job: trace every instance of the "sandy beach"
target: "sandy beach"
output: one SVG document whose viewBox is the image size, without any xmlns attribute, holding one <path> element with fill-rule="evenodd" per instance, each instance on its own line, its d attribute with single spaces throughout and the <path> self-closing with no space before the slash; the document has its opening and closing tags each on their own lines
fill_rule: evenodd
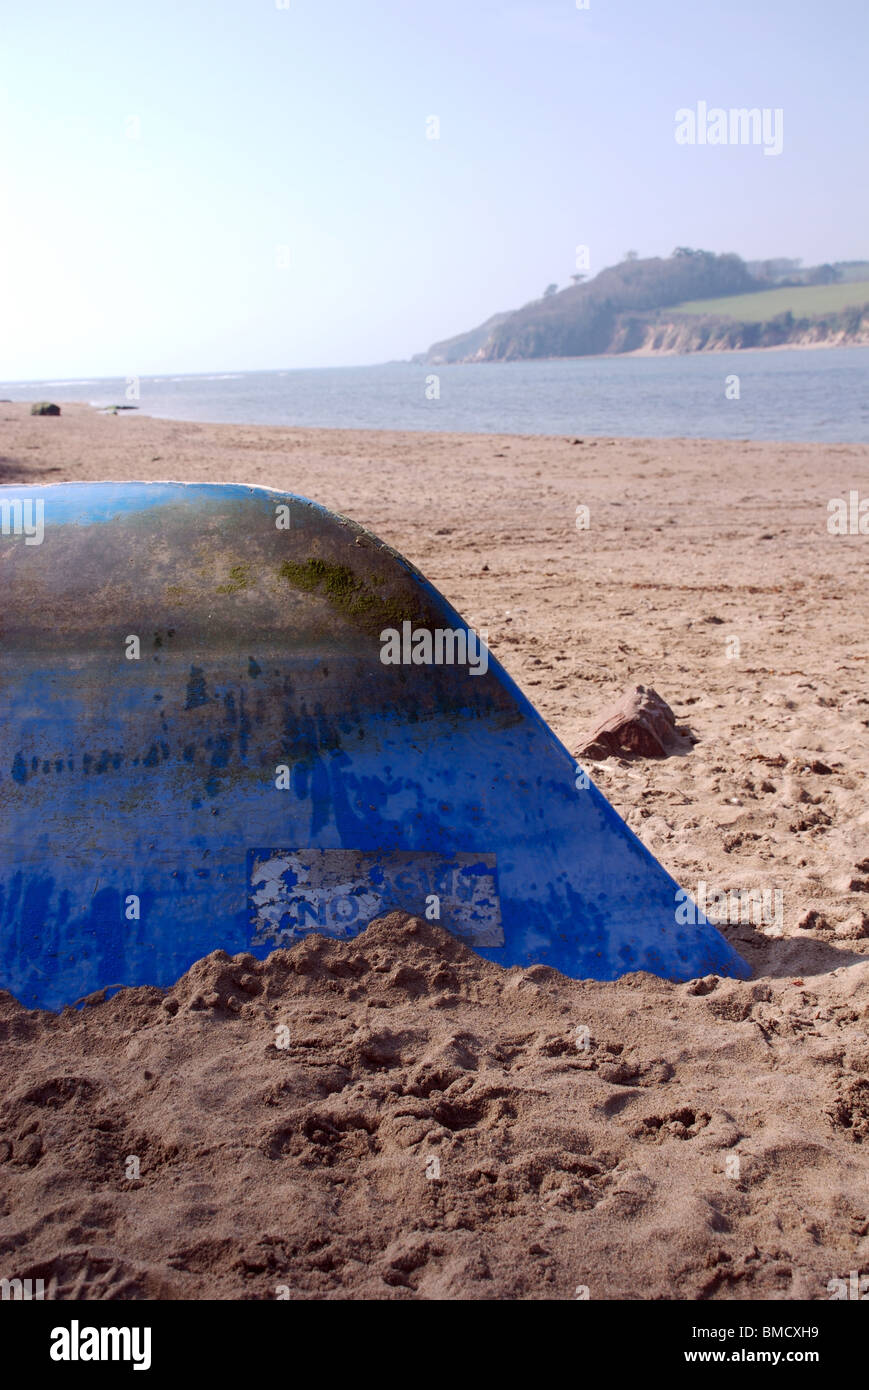
<svg viewBox="0 0 869 1390">
<path fill-rule="evenodd" d="M 589 763 L 590 775 L 645 844 L 689 891 L 768 890 L 778 908 L 765 923 L 725 922 L 721 929 L 755 970 L 748 983 L 713 978 L 676 985 L 639 973 L 608 984 L 570 981 L 543 967 L 503 972 L 428 923 L 390 917 L 350 944 L 311 939 L 266 961 L 208 956 L 169 992 L 134 989 L 82 1011 L 41 1015 L 0 994 L 0 1268 L 47 1281 L 60 1298 L 830 1298 L 830 1281 L 869 1269 L 869 805 L 868 536 L 828 533 L 828 501 L 869 492 L 869 446 L 391 433 L 180 423 L 64 405 L 60 418 L 30 417 L 28 404 L 0 404 L 0 484 L 147 478 L 252 483 L 295 491 L 359 521 L 414 562 L 470 622 L 487 631 L 489 646 L 572 753 L 600 712 L 630 684 L 653 685 L 697 741 L 685 757 Z M 290 1027 L 290 1047 L 274 1046 L 277 1025 Z M 140 1158 L 139 1177 L 125 1176 L 129 1155 Z M 589 508 L 589 527 L 577 530 L 577 507 Z"/>
</svg>

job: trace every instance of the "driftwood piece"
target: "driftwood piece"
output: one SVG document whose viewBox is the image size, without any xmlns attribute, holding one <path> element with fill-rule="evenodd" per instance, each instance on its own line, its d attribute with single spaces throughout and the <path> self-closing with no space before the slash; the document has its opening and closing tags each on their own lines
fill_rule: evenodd
<svg viewBox="0 0 869 1390">
<path fill-rule="evenodd" d="M 651 687 L 639 685 L 627 689 L 615 704 L 606 709 L 596 724 L 580 743 L 579 755 L 601 760 L 613 755 L 626 754 L 642 757 L 660 758 L 688 752 L 692 746 L 692 739 L 676 728 L 676 719 L 670 707 Z"/>
</svg>

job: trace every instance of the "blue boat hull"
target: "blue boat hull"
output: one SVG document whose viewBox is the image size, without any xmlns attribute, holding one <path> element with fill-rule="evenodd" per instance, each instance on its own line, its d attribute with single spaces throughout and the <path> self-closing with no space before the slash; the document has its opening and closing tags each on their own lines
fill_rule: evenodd
<svg viewBox="0 0 869 1390">
<path fill-rule="evenodd" d="M 677 886 L 592 785 L 493 658 L 451 665 L 384 663 L 382 632 L 468 632 L 460 617 L 412 566 L 353 523 L 299 497 L 235 485 L 74 484 L 43 488 L 0 488 L 5 533 L 0 538 L 0 984 L 27 1005 L 58 1009 L 99 989 L 126 984 L 170 985 L 192 962 L 216 948 L 262 956 L 313 931 L 347 939 L 392 907 L 426 915 L 504 966 L 543 962 L 573 976 L 607 980 L 640 969 L 679 981 L 712 972 L 745 977 L 749 968 L 709 923 L 683 924 Z M 35 520 L 41 500 L 45 527 L 39 539 Z"/>
</svg>

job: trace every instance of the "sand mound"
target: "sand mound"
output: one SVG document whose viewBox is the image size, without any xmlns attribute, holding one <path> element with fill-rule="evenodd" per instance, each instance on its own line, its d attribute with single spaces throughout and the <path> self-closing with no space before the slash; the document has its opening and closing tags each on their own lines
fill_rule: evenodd
<svg viewBox="0 0 869 1390">
<path fill-rule="evenodd" d="M 432 924 L 392 913 L 351 943 L 313 937 L 262 962 L 217 951 L 199 962 L 168 992 L 134 988 L 60 1016 L 23 1009 L 9 994 L 0 994 L 0 1171 L 0 1273 L 46 1279 L 58 1297 L 169 1298 L 571 1298 L 585 1285 L 592 1298 L 827 1297 L 827 1280 L 869 1265 L 865 1150 L 869 1127 L 866 1027 L 869 961 L 811 979 L 705 980 L 677 986 L 639 973 L 610 984 L 571 981 L 544 967 L 502 971 Z"/>
</svg>

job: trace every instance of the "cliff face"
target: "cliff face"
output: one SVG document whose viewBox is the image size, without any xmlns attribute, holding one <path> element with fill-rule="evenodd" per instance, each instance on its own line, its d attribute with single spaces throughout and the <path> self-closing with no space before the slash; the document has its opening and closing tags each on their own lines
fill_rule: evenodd
<svg viewBox="0 0 869 1390">
<path fill-rule="evenodd" d="M 675 316 L 671 319 L 641 323 L 636 320 L 615 334 L 609 351 L 614 353 L 635 352 L 641 354 L 680 354 L 704 351 L 723 351 L 784 346 L 805 347 L 869 346 L 869 303 L 840 314 L 798 319 L 787 313 L 765 323 L 745 322 L 721 318 Z"/>
<path fill-rule="evenodd" d="M 590 355 L 651 354 L 680 354 L 774 347 L 869 346 L 869 303 L 832 315 L 799 318 L 787 313 L 765 322 L 746 322 L 724 317 L 653 314 L 616 314 L 603 305 L 574 325 L 553 323 L 551 328 L 532 323 L 510 326 L 507 332 L 489 333 L 483 341 L 469 342 L 469 352 L 451 351 L 460 340 L 450 340 L 413 360 L 424 363 L 505 361 Z"/>
</svg>

